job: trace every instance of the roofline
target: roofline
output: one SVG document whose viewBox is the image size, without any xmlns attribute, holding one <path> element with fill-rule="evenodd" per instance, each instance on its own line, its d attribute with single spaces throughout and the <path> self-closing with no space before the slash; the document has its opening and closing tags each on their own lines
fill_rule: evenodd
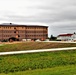
<svg viewBox="0 0 76 75">
<path fill-rule="evenodd" d="M 20 27 L 18 26 L 23 27 L 21 26 L 25 27 L 29 27 L 27 26 L 32 27 L 47 27 L 49 26 L 37 25 L 19 25 L 15 24 L 5 25 L 0 24 L 0 26 L 9 26 L 14 27 L 12 26 L 16 26 Z"/>
<path fill-rule="evenodd" d="M 61 34 L 56 37 L 65 36 L 72 36 L 74 34 Z"/>
</svg>

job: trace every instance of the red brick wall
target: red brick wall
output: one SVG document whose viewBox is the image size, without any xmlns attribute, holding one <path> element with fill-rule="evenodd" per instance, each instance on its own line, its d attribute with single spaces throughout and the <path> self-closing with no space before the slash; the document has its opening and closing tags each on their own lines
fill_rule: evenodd
<svg viewBox="0 0 76 75">
<path fill-rule="evenodd" d="M 20 36 L 18 38 L 19 40 L 26 39 L 46 39 L 48 36 L 48 27 L 38 26 L 0 26 L 0 40 L 7 39 L 9 39 L 11 37 L 15 37 Z"/>
</svg>

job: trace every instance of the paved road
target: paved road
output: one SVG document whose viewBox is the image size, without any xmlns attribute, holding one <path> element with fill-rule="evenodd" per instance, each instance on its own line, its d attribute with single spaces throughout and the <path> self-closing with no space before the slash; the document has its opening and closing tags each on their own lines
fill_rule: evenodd
<svg viewBox="0 0 76 75">
<path fill-rule="evenodd" d="M 56 48 L 50 49 L 46 49 L 34 50 L 29 50 L 17 51 L 5 52 L 0 52 L 0 55 L 6 55 L 19 54 L 28 53 L 32 53 L 45 52 L 49 52 L 54 51 L 67 50 L 76 50 L 76 47 L 70 47 L 66 48 Z"/>
<path fill-rule="evenodd" d="M 46 42 L 57 43 L 76 43 L 76 42 L 72 41 L 40 41 L 42 42 Z"/>
</svg>

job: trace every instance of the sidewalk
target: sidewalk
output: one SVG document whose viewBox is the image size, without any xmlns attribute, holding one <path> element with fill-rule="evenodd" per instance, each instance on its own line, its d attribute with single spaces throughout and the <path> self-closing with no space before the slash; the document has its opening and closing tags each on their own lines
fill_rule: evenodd
<svg viewBox="0 0 76 75">
<path fill-rule="evenodd" d="M 45 49 L 33 50 L 29 50 L 17 51 L 5 52 L 0 52 L 0 55 L 7 55 L 18 54 L 29 53 L 33 53 L 44 52 L 48 52 L 55 51 L 68 50 L 76 50 L 76 47 L 69 47 L 65 48 L 57 48 L 49 49 Z"/>
</svg>

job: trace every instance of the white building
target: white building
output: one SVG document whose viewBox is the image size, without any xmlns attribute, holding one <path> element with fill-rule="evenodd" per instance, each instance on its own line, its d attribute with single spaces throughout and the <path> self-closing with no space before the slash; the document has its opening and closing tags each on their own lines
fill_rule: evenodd
<svg viewBox="0 0 76 75">
<path fill-rule="evenodd" d="M 58 35 L 57 40 L 66 41 L 76 41 L 76 34 L 75 33 L 73 34 L 62 34 Z"/>
</svg>

